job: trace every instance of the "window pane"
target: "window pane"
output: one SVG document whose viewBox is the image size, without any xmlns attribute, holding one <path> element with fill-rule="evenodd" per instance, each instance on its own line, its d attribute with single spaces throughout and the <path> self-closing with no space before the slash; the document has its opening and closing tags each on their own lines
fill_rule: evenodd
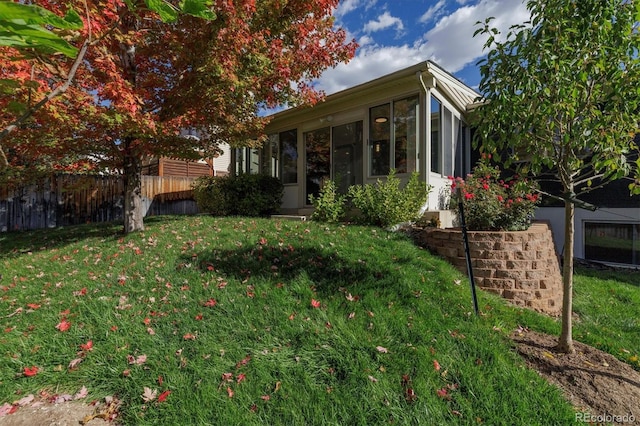
<svg viewBox="0 0 640 426">
<path fill-rule="evenodd" d="M 390 104 L 375 107 L 370 109 L 369 162 L 370 175 L 387 175 L 390 170 Z"/>
<path fill-rule="evenodd" d="M 260 150 L 256 148 L 248 148 L 247 150 L 248 152 L 249 168 L 248 172 L 251 174 L 258 174 L 260 171 L 259 165 L 260 167 L 259 160 Z"/>
<path fill-rule="evenodd" d="M 417 123 L 419 104 L 419 98 L 417 95 L 406 99 L 394 102 L 394 123 L 395 153 L 395 168 L 397 173 L 410 173 L 416 170 Z"/>
<path fill-rule="evenodd" d="M 441 139 L 442 135 L 441 128 L 441 103 L 435 97 L 431 96 L 430 107 L 431 105 L 431 141 L 430 145 L 431 149 L 431 171 L 437 173 L 441 173 L 442 169 L 441 154 L 442 156 L 441 145 Z"/>
<path fill-rule="evenodd" d="M 264 144 L 261 150 L 261 160 L 262 174 L 274 177 L 279 177 L 279 171 L 278 167 L 279 163 L 278 156 L 278 134 L 272 134 L 268 136 L 268 140 Z"/>
<path fill-rule="evenodd" d="M 593 260 L 616 263 L 633 264 L 640 264 L 637 241 L 639 236 L 638 232 L 640 225 L 616 223 L 601 223 L 587 222 L 585 225 L 585 258 L 589 260 Z"/>
<path fill-rule="evenodd" d="M 324 182 L 330 178 L 330 128 L 328 127 L 304 133 L 306 164 L 306 201 L 309 202 L 309 195 L 318 196 Z"/>
<path fill-rule="evenodd" d="M 362 143 L 363 133 L 363 121 L 356 122 L 334 127 L 332 130 L 333 154 L 332 160 L 333 174 L 333 179 L 336 183 L 339 192 L 343 194 L 347 193 L 349 186 L 363 183 Z"/>
<path fill-rule="evenodd" d="M 283 184 L 293 184 L 297 183 L 297 164 L 298 160 L 297 145 L 297 129 L 286 131 L 279 134 L 280 144 L 280 155 L 282 167 L 282 180 Z"/>
</svg>

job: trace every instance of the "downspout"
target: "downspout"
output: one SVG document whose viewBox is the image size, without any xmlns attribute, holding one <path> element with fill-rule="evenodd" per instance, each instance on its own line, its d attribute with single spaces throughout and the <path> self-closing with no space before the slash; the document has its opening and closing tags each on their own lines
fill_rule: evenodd
<svg viewBox="0 0 640 426">
<path fill-rule="evenodd" d="M 430 132 L 427 131 L 428 119 L 430 115 L 430 96 L 431 88 L 427 86 L 423 78 L 422 70 L 415 73 L 416 74 L 421 85 L 425 92 L 426 97 L 425 106 L 425 131 L 424 129 L 425 139 L 424 154 L 428 154 L 428 156 L 425 156 L 424 165 L 425 182 L 428 186 L 429 182 L 430 158 L 431 154 L 430 149 L 430 145 L 427 139 L 430 138 Z M 428 199 L 424 204 L 420 210 L 420 216 L 424 215 L 424 214 L 428 209 Z"/>
</svg>

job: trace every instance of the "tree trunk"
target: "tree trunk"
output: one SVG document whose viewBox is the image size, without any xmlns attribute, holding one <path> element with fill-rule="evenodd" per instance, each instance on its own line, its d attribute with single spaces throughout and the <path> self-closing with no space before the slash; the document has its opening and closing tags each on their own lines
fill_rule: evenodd
<svg viewBox="0 0 640 426">
<path fill-rule="evenodd" d="M 142 174 L 142 162 L 140 158 L 132 153 L 130 147 L 132 142 L 131 138 L 126 138 L 124 143 L 125 147 L 124 162 L 123 168 L 124 174 L 124 233 L 127 234 L 131 232 L 140 231 L 144 230 L 142 198 L 141 190 Z"/>
<path fill-rule="evenodd" d="M 565 231 L 563 255 L 563 269 L 562 273 L 563 279 L 563 295 L 562 318 L 562 328 L 560 337 L 558 343 L 558 350 L 564 353 L 573 353 L 574 349 L 572 335 L 572 315 L 573 275 L 574 229 L 574 215 L 575 207 L 572 201 L 568 200 L 573 198 L 573 191 L 566 191 L 569 199 L 565 200 Z"/>
</svg>

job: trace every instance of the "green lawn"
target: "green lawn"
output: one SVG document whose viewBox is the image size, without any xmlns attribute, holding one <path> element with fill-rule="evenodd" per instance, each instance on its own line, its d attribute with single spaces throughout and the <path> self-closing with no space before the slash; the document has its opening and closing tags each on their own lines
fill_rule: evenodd
<svg viewBox="0 0 640 426">
<path fill-rule="evenodd" d="M 574 423 L 574 413 L 559 392 L 523 365 L 506 336 L 519 325 L 556 334 L 560 325 L 553 319 L 509 306 L 494 296 L 480 292 L 481 317 L 474 317 L 467 280 L 444 261 L 415 246 L 404 236 L 373 228 L 242 218 L 195 217 L 148 218 L 146 232 L 121 237 L 118 225 L 96 225 L 0 235 L 0 325 L 0 405 L 46 389 L 49 394 L 74 394 L 85 384 L 89 393 L 87 401 L 112 395 L 122 400 L 121 419 L 125 424 L 263 425 L 320 424 L 342 425 L 413 424 L 561 425 Z M 638 278 L 606 280 L 605 284 L 583 274 L 576 281 L 576 311 L 581 315 L 574 331 L 584 342 L 600 346 L 632 363 L 638 352 Z"/>
</svg>

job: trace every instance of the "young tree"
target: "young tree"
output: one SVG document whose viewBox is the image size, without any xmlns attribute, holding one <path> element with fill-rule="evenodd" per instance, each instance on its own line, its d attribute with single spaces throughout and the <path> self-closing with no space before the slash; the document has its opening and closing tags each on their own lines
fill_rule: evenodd
<svg viewBox="0 0 640 426">
<path fill-rule="evenodd" d="M 74 83 L 64 95 L 51 100 L 30 118 L 30 122 L 19 129 L 8 143 L 9 162 L 25 164 L 25 159 L 50 158 L 52 162 L 65 160 L 77 166 L 77 158 L 89 158 L 102 167 L 123 171 L 125 182 L 125 232 L 143 229 L 141 202 L 141 171 L 143 158 L 148 155 L 194 158 L 216 154 L 220 140 L 244 145 L 259 136 L 266 121 L 257 114 L 261 103 L 271 106 L 281 103 L 315 102 L 319 96 L 310 83 L 325 69 L 354 56 L 355 43 L 346 41 L 345 31 L 333 27 L 332 13 L 339 0 L 263 0 L 219 0 L 175 2 L 166 0 L 161 7 L 151 8 L 141 2 L 110 0 L 86 0 L 90 18 L 85 21 L 84 36 L 90 28 L 100 43 L 86 52 L 82 67 L 77 70 Z M 55 82 L 64 78 L 69 60 L 62 56 L 26 58 L 22 61 L 11 61 L 12 49 L 0 50 L 0 64 L 23 83 L 22 90 L 11 94 L 26 103 L 36 94 L 42 95 Z M 40 6 L 61 16 L 70 8 L 80 10 L 83 2 L 76 0 L 65 3 L 50 0 L 39 2 Z M 177 6 L 195 3 L 206 4 L 207 20 L 184 14 L 176 14 Z M 198 139 L 181 137 L 180 130 L 197 130 Z"/>
<path fill-rule="evenodd" d="M 562 329 L 558 344 L 560 351 L 572 352 L 572 303 L 575 200 L 581 193 L 628 174 L 631 167 L 628 155 L 638 150 L 633 141 L 633 135 L 637 131 L 640 102 L 640 40 L 637 26 L 640 8 L 638 0 L 531 0 L 526 4 L 532 19 L 523 25 L 515 26 L 501 41 L 499 32 L 491 27 L 491 18 L 487 19 L 476 33 L 489 36 L 485 47 L 490 49 L 486 58 L 480 61 L 482 76 L 480 90 L 486 102 L 478 111 L 478 141 L 487 151 L 510 152 L 506 165 L 519 164 L 522 171 L 538 175 L 549 170 L 562 185 L 565 214 Z"/>
</svg>

